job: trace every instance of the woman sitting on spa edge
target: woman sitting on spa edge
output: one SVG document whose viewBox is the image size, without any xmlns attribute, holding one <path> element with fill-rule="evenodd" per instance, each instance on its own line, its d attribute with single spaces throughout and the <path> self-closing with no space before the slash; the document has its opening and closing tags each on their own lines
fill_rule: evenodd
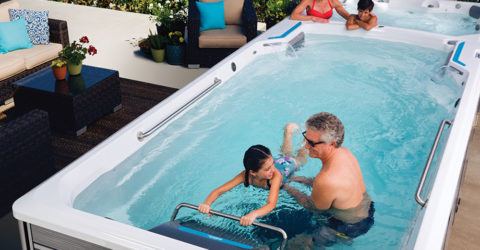
<svg viewBox="0 0 480 250">
<path fill-rule="evenodd" d="M 290 17 L 292 20 L 311 21 L 316 22 L 327 23 L 333 14 L 334 8 L 336 12 L 346 20 L 348 19 L 350 15 L 339 1 L 340 0 L 302 0 L 298 5 L 292 12 Z M 302 14 L 305 10 L 307 15 Z"/>
</svg>

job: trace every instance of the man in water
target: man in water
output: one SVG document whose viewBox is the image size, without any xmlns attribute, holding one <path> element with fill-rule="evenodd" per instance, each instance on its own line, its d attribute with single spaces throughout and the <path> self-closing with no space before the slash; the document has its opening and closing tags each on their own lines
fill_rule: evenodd
<svg viewBox="0 0 480 250">
<path fill-rule="evenodd" d="M 312 186 L 311 197 L 288 184 L 284 185 L 284 189 L 298 201 L 301 205 L 310 210 L 325 213 L 331 215 L 325 225 L 315 231 L 313 235 L 313 243 L 323 245 L 330 245 L 339 240 L 344 241 L 351 241 L 351 239 L 367 232 L 373 224 L 373 218 L 374 210 L 373 203 L 367 193 L 358 161 L 349 150 L 341 146 L 344 139 L 344 127 L 340 120 L 334 115 L 326 112 L 321 112 L 310 117 L 306 123 L 306 130 L 303 134 L 305 141 L 305 147 L 308 151 L 311 158 L 319 158 L 322 162 L 322 168 L 315 178 L 294 177 L 290 180 Z"/>
<path fill-rule="evenodd" d="M 358 4 L 357 5 L 358 14 L 356 15 L 350 15 L 346 22 L 346 26 L 347 30 L 353 30 L 357 29 L 362 28 L 368 31 L 377 26 L 377 16 L 371 12 L 373 11 L 374 4 L 372 0 L 359 0 Z"/>
</svg>

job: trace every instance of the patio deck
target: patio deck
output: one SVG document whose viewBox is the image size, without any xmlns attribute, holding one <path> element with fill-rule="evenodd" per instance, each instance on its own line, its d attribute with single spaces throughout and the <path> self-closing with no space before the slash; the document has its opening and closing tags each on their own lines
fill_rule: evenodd
<svg viewBox="0 0 480 250">
<path fill-rule="evenodd" d="M 49 10 L 49 18 L 59 19 L 67 21 L 69 33 L 70 41 L 76 40 L 85 35 L 89 37 L 90 43 L 97 48 L 98 54 L 94 56 L 88 56 L 84 63 L 89 65 L 112 69 L 119 71 L 120 77 L 145 82 L 179 89 L 203 73 L 208 69 L 189 69 L 179 66 L 175 66 L 165 63 L 156 63 L 138 53 L 139 48 L 131 45 L 130 42 L 133 39 L 144 38 L 149 34 L 149 30 L 156 31 L 154 23 L 149 20 L 149 15 L 139 14 L 85 6 L 75 5 L 43 0 L 17 0 L 20 4 L 22 8 L 38 10 Z"/>
</svg>

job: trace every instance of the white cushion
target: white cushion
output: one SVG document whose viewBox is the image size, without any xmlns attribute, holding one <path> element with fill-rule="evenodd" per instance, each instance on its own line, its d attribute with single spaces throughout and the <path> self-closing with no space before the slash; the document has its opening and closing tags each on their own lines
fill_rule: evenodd
<svg viewBox="0 0 480 250">
<path fill-rule="evenodd" d="M 0 4 L 0 22 L 6 22 L 10 21 L 9 13 L 8 10 L 11 9 L 19 9 L 20 7 L 19 3 L 17 1 L 13 0 L 12 1 L 8 1 Z"/>
<path fill-rule="evenodd" d="M 32 48 L 13 51 L 8 53 L 24 59 L 25 69 L 31 69 L 37 66 L 46 62 L 54 59 L 58 57 L 58 53 L 62 50 L 62 44 L 51 43 L 47 45 L 34 45 Z"/>
<path fill-rule="evenodd" d="M 25 70 L 26 70 L 24 60 L 22 57 L 13 55 L 10 53 L 6 53 L 8 54 L 0 54 L 0 80 L 3 80 L 15 75 Z"/>
</svg>

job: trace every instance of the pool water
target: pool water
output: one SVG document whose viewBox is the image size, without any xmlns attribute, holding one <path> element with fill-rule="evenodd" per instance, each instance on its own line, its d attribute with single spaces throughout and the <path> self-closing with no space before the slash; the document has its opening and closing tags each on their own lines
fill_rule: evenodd
<svg viewBox="0 0 480 250">
<path fill-rule="evenodd" d="M 142 228 L 149 229 L 169 220 L 176 205 L 182 202 L 200 204 L 210 192 L 243 170 L 242 160 L 244 152 L 251 145 L 264 144 L 277 154 L 282 140 L 283 126 L 289 121 L 302 125 L 310 115 L 323 111 L 334 113 L 344 122 L 346 134 L 344 144 L 358 157 L 368 191 L 376 205 L 375 224 L 368 233 L 355 239 L 352 246 L 358 249 L 399 248 L 418 207 L 413 197 L 421 173 L 440 120 L 453 117 L 455 103 L 462 90 L 441 68 L 449 53 L 405 44 L 358 38 L 307 34 L 305 46 L 298 49 L 295 56 L 284 51 L 261 56 L 218 87 L 164 128 L 143 147 L 114 169 L 104 174 L 76 197 L 74 204 L 75 208 Z M 309 230 L 318 224 L 285 192 L 281 190 L 277 208 L 261 221 L 284 228 L 290 236 Z M 239 216 L 262 206 L 268 195 L 268 191 L 240 186 L 218 198 L 212 209 Z M 194 219 L 250 237 L 259 233 L 250 227 L 240 227 L 238 223 L 204 216 L 192 211 L 186 211 L 180 215 L 187 219 Z M 310 158 L 307 164 L 296 174 L 312 177 L 321 169 L 321 161 Z M 294 148 L 302 147 L 302 137 L 299 130 L 294 136 Z M 338 243 L 333 249 L 346 247 Z"/>
<path fill-rule="evenodd" d="M 456 13 L 437 13 L 427 12 L 421 9 L 407 10 L 383 9 L 375 5 L 373 12 L 378 18 L 378 24 L 380 25 L 412 29 L 448 35 L 461 35 L 476 34 L 480 33 L 475 28 L 477 20 L 467 15 Z M 348 12 L 352 14 L 357 14 L 357 4 L 356 0 L 354 4 L 347 4 L 345 7 Z M 344 19 L 336 13 L 332 20 L 340 21 L 344 22 Z"/>
</svg>

